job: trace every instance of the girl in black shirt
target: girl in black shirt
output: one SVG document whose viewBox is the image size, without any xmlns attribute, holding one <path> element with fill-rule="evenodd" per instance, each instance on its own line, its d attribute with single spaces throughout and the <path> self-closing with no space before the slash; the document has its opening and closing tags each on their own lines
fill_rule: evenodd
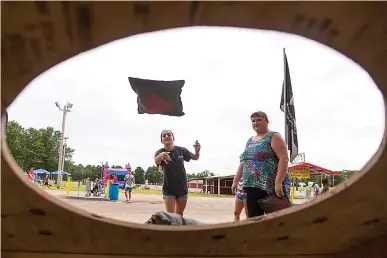
<svg viewBox="0 0 387 258">
<path fill-rule="evenodd" d="M 161 134 L 161 143 L 163 143 L 164 147 L 158 150 L 155 154 L 155 162 L 163 171 L 164 176 L 163 187 L 163 197 L 167 212 L 180 214 L 182 217 L 186 206 L 188 197 L 188 182 L 184 165 L 184 161 L 188 162 L 191 160 L 198 160 L 200 155 L 200 145 L 197 140 L 194 145 L 195 153 L 190 152 L 186 148 L 174 145 L 174 136 L 171 130 L 164 130 Z"/>
</svg>

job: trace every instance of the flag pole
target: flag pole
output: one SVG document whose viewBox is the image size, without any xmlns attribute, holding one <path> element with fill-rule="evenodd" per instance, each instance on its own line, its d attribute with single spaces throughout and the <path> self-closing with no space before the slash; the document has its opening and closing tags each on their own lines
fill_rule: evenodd
<svg viewBox="0 0 387 258">
<path fill-rule="evenodd" d="M 288 133 L 286 129 L 286 125 L 287 111 L 287 98 L 286 91 L 287 79 L 286 72 L 287 74 L 286 67 L 286 57 L 285 48 L 283 48 L 283 53 L 284 71 L 283 89 L 284 103 L 284 116 L 285 134 L 285 142 L 287 146 L 288 137 Z"/>
<path fill-rule="evenodd" d="M 284 116 L 285 134 L 285 142 L 287 146 L 288 144 L 288 132 L 286 124 L 287 116 L 287 70 L 286 55 L 285 48 L 283 48 L 283 53 L 284 71 L 283 92 L 284 98 Z M 294 197 L 295 193 L 294 188 L 294 178 L 291 178 L 292 185 L 291 188 L 291 203 L 294 203 Z M 288 152 L 288 145 L 287 147 L 287 154 Z"/>
</svg>

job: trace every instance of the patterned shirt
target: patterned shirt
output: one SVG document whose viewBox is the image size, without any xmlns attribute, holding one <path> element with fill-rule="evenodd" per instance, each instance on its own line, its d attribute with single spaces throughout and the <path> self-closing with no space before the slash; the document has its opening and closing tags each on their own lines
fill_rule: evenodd
<svg viewBox="0 0 387 258">
<path fill-rule="evenodd" d="M 253 141 L 253 137 L 250 137 L 247 143 L 244 151 L 241 156 L 243 163 L 243 172 L 242 179 L 244 183 L 244 187 L 254 187 L 259 188 L 265 191 L 270 195 L 274 194 L 275 190 L 275 180 L 277 175 L 278 165 L 279 159 L 274 151 L 271 146 L 271 141 L 273 136 L 277 132 L 271 132 L 258 141 Z M 283 182 L 283 185 L 289 197 L 290 191 L 290 185 L 291 181 L 288 172 Z"/>
<path fill-rule="evenodd" d="M 125 187 L 133 187 L 134 183 L 134 176 L 132 175 L 126 174 L 128 175 L 125 175 L 124 179 L 125 183 Z"/>
</svg>

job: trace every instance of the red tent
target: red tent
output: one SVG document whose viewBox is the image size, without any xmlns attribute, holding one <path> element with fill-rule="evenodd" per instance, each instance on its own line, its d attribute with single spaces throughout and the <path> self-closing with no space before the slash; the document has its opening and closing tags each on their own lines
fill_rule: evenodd
<svg viewBox="0 0 387 258">
<path fill-rule="evenodd" d="M 35 173 L 31 170 L 29 170 L 28 172 L 28 176 L 32 181 L 34 179 Z"/>
</svg>

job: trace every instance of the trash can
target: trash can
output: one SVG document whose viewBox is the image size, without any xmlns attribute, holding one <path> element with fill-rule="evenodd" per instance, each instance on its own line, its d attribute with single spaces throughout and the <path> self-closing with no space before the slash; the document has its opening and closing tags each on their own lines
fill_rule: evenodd
<svg viewBox="0 0 387 258">
<path fill-rule="evenodd" d="M 119 184 L 117 183 L 111 183 L 109 187 L 109 199 L 112 200 L 118 200 L 119 196 Z"/>
</svg>

